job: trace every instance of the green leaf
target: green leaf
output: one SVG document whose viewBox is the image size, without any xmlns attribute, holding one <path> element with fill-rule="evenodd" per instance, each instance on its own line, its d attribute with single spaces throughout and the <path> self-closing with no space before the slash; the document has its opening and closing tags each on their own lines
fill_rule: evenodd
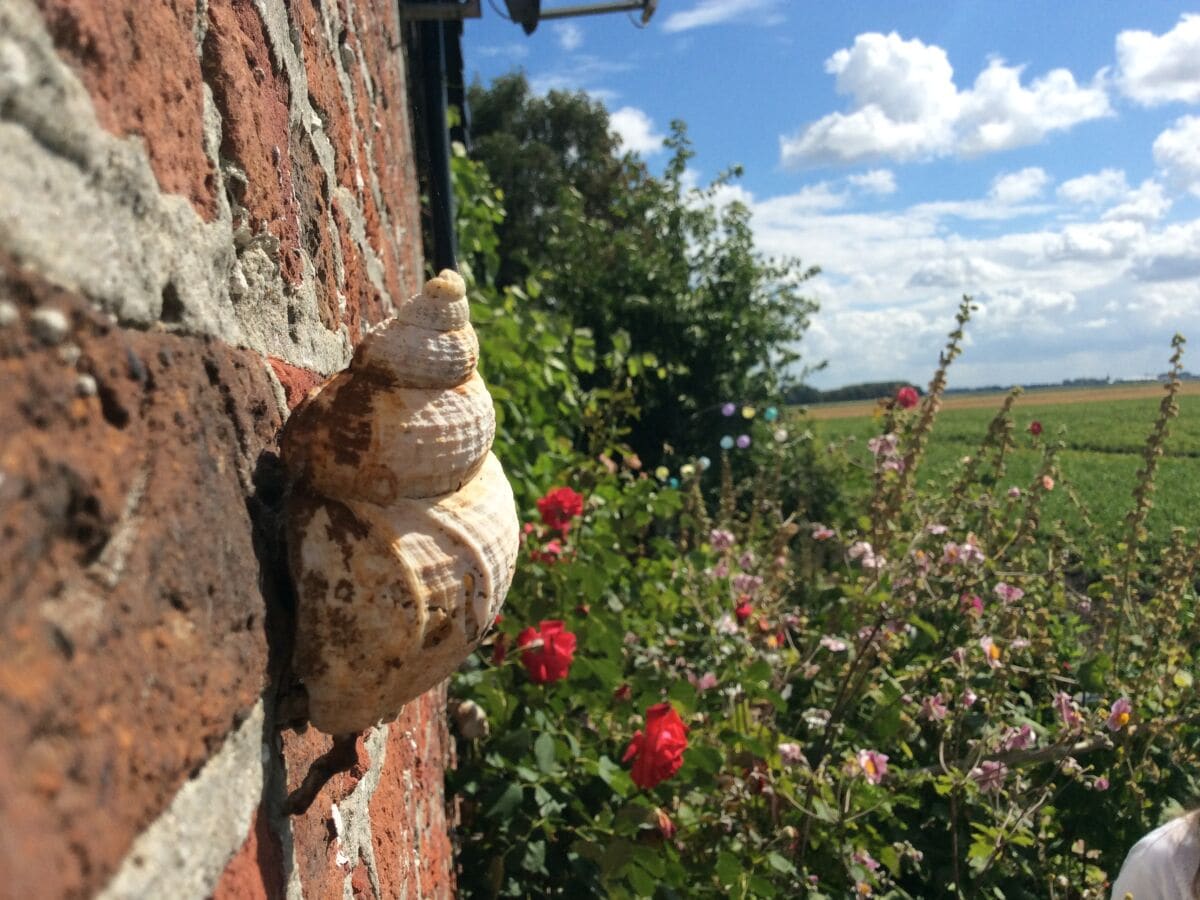
<svg viewBox="0 0 1200 900">
<path fill-rule="evenodd" d="M 534 743 L 534 753 L 539 769 L 548 775 L 556 769 L 555 743 L 553 737 L 548 733 L 541 733 Z"/>
<path fill-rule="evenodd" d="M 738 859 L 728 852 L 720 852 L 715 867 L 716 873 L 722 884 L 728 887 L 736 884 L 742 876 L 743 868 Z"/>
<path fill-rule="evenodd" d="M 499 798 L 484 815 L 489 818 L 509 818 L 522 802 L 523 792 L 521 785 L 514 783 L 510 783 L 501 794 Z"/>
</svg>

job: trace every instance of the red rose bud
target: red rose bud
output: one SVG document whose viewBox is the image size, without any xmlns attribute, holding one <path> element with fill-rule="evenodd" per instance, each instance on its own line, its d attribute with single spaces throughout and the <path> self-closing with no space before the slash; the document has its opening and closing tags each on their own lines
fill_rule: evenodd
<svg viewBox="0 0 1200 900">
<path fill-rule="evenodd" d="M 1030 423 L 1028 429 L 1029 433 L 1034 436 L 1038 436 L 1043 432 L 1043 427 L 1039 420 L 1035 420 Z"/>
<path fill-rule="evenodd" d="M 646 711 L 646 725 L 644 731 L 640 730 L 635 733 L 623 757 L 622 762 L 633 760 L 631 778 L 638 787 L 649 789 L 674 775 L 683 764 L 683 753 L 687 747 L 687 728 L 669 701 L 650 706 Z"/>
<path fill-rule="evenodd" d="M 517 647 L 523 649 L 540 640 L 542 646 L 523 651 L 521 660 L 528 672 L 531 681 L 541 684 L 554 682 L 565 678 L 568 674 L 576 646 L 576 635 L 564 630 L 564 623 L 559 620 L 542 620 L 539 629 L 527 628 L 517 636 Z"/>
<path fill-rule="evenodd" d="M 617 702 L 627 702 L 631 699 L 632 691 L 631 687 L 628 683 L 624 683 L 613 691 L 613 699 Z"/>
<path fill-rule="evenodd" d="M 565 534 L 569 529 L 574 518 L 582 515 L 584 497 L 566 486 L 552 489 L 537 501 L 537 507 L 544 524 Z"/>
<path fill-rule="evenodd" d="M 745 623 L 753 613 L 753 607 L 748 600 L 742 600 L 735 608 L 735 615 L 740 623 Z"/>
</svg>

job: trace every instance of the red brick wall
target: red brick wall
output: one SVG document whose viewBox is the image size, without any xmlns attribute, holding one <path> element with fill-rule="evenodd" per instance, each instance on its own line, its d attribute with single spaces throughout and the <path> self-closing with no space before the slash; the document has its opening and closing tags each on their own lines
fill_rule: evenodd
<svg viewBox="0 0 1200 900">
<path fill-rule="evenodd" d="M 0 0 L 0 862 L 0 897 L 437 897 L 454 893 L 442 774 L 451 754 L 441 688 L 410 704 L 396 723 L 362 735 L 355 767 L 329 781 L 306 814 L 289 818 L 281 805 L 331 739 L 276 724 L 275 693 L 287 659 L 291 595 L 280 559 L 278 512 L 285 482 L 277 457 L 277 431 L 305 392 L 345 365 L 356 341 L 419 285 L 423 270 L 401 30 L 395 3 L 375 0 Z"/>
</svg>

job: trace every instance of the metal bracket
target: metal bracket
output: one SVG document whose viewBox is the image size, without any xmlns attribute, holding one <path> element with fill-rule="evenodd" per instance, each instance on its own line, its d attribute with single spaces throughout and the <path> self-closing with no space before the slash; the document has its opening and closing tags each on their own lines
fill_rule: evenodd
<svg viewBox="0 0 1200 900">
<path fill-rule="evenodd" d="M 481 17 L 481 0 L 451 0 L 451 2 L 399 2 L 400 12 L 407 21 L 457 20 Z"/>
</svg>

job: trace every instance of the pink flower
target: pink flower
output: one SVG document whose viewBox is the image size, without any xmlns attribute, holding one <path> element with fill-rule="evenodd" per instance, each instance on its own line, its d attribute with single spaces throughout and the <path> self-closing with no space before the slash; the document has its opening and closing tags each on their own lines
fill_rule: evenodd
<svg viewBox="0 0 1200 900">
<path fill-rule="evenodd" d="M 1006 604 L 1020 600 L 1024 595 L 1023 589 L 1003 582 L 998 582 L 993 590 L 999 598 Z"/>
<path fill-rule="evenodd" d="M 1058 692 L 1055 697 L 1053 704 L 1064 725 L 1068 728 L 1073 729 L 1081 724 L 1082 718 L 1075 705 L 1070 695 L 1064 692 Z"/>
<path fill-rule="evenodd" d="M 973 533 L 969 533 L 965 541 L 959 548 L 962 555 L 962 561 L 966 564 L 974 564 L 981 563 L 985 560 L 985 556 L 982 551 L 978 546 L 976 537 Z"/>
<path fill-rule="evenodd" d="M 925 697 L 922 701 L 920 712 L 921 717 L 931 721 L 941 721 L 947 716 L 948 712 L 944 697 L 940 692 L 934 695 Z"/>
<path fill-rule="evenodd" d="M 727 530 L 721 529 L 714 529 L 710 531 L 709 540 L 714 551 L 720 552 L 728 549 L 732 547 L 734 543 L 734 535 Z"/>
<path fill-rule="evenodd" d="M 708 572 L 709 577 L 713 579 L 720 579 L 729 576 L 729 566 L 727 561 L 722 559 L 713 567 Z"/>
<path fill-rule="evenodd" d="M 1055 486 L 1055 481 L 1050 475 L 1044 475 L 1041 479 L 1041 483 L 1044 490 L 1048 492 L 1053 490 Z"/>
<path fill-rule="evenodd" d="M 999 761 L 989 760 L 983 762 L 977 767 L 970 771 L 969 776 L 977 782 L 982 792 L 987 793 L 998 794 L 1003 788 L 1008 772 L 1007 766 Z"/>
<path fill-rule="evenodd" d="M 979 644 L 984 653 L 986 663 L 989 667 L 994 669 L 1002 666 L 1002 652 L 1000 646 L 994 642 L 990 636 L 985 636 L 980 639 Z"/>
<path fill-rule="evenodd" d="M 871 543 L 864 541 L 859 541 L 852 544 L 847 552 L 847 556 L 853 560 L 865 556 L 873 555 L 873 549 Z"/>
<path fill-rule="evenodd" d="M 736 634 L 739 630 L 738 625 L 733 616 L 725 612 L 716 622 L 716 629 L 719 634 L 729 635 Z"/>
<path fill-rule="evenodd" d="M 870 452 L 876 457 L 887 456 L 894 454 L 898 446 L 898 439 L 896 434 L 892 433 L 888 433 L 883 435 L 872 438 L 868 440 L 867 445 Z"/>
<path fill-rule="evenodd" d="M 942 565 L 954 565 L 961 561 L 961 552 L 958 544 L 954 542 L 947 542 L 944 546 L 941 561 Z"/>
<path fill-rule="evenodd" d="M 1007 496 L 1012 499 L 1016 499 L 1020 497 L 1022 493 L 1021 488 L 1017 486 L 1011 486 L 1007 492 Z"/>
<path fill-rule="evenodd" d="M 933 535 L 940 535 L 945 533 L 949 530 L 944 524 L 936 523 L 926 525 L 926 531 Z"/>
<path fill-rule="evenodd" d="M 763 579 L 761 576 L 749 575 L 744 573 L 740 573 L 733 577 L 731 582 L 733 589 L 741 594 L 751 594 L 763 585 Z"/>
<path fill-rule="evenodd" d="M 1106 791 L 1110 785 L 1109 779 L 1104 776 L 1098 776 L 1092 784 L 1092 788 L 1097 791 Z"/>
<path fill-rule="evenodd" d="M 706 672 L 698 678 L 692 673 L 688 673 L 688 679 L 698 692 L 702 693 L 715 687 L 720 683 L 714 673 L 710 672 Z"/>
<path fill-rule="evenodd" d="M 824 636 L 819 640 L 819 645 L 832 652 L 843 652 L 847 650 L 848 644 L 843 640 L 829 636 Z"/>
<path fill-rule="evenodd" d="M 1129 698 L 1122 697 L 1113 703 L 1107 722 L 1107 726 L 1110 730 L 1115 732 L 1120 730 L 1130 722 L 1133 707 Z"/>
<path fill-rule="evenodd" d="M 887 773 L 887 765 L 889 757 L 874 750 L 862 749 L 857 753 L 857 763 L 864 776 L 869 783 L 877 785 L 882 782 Z"/>
<path fill-rule="evenodd" d="M 968 708 L 974 705 L 978 701 L 978 696 L 974 691 L 969 688 L 965 689 L 960 698 L 960 701 L 965 708 Z"/>
<path fill-rule="evenodd" d="M 836 534 L 835 530 L 819 524 L 813 527 L 812 538 L 817 541 L 823 541 L 833 538 Z"/>
<path fill-rule="evenodd" d="M 734 612 L 739 624 L 744 624 L 753 614 L 754 608 L 747 599 L 743 599 L 735 608 Z"/>
<path fill-rule="evenodd" d="M 875 871 L 880 867 L 880 863 L 876 860 L 865 850 L 857 850 L 851 857 L 852 861 L 864 866 L 871 871 Z"/>
<path fill-rule="evenodd" d="M 896 402 L 902 409 L 910 409 L 916 406 L 919 401 L 919 395 L 915 388 L 908 386 L 904 386 L 897 391 L 896 398 Z"/>
<path fill-rule="evenodd" d="M 801 747 L 798 743 L 790 742 L 783 742 L 778 745 L 777 749 L 780 755 L 781 763 L 788 766 L 804 764 L 808 764 Z"/>
<path fill-rule="evenodd" d="M 982 599 L 976 594 L 963 594 L 960 599 L 960 605 L 964 614 L 975 616 L 981 616 L 984 608 Z"/>
<path fill-rule="evenodd" d="M 1008 729 L 1001 741 L 1001 748 L 1006 751 L 1025 749 L 1036 742 L 1036 735 L 1030 725 L 1026 724 L 1019 729 L 1013 728 Z"/>
<path fill-rule="evenodd" d="M 752 551 L 747 550 L 738 557 L 738 565 L 744 570 L 749 571 L 754 565 L 755 561 L 755 557 Z"/>
<path fill-rule="evenodd" d="M 531 550 L 530 554 L 532 561 L 553 565 L 562 560 L 563 551 L 563 547 L 558 539 L 551 539 L 545 544 L 543 548 Z"/>
</svg>

